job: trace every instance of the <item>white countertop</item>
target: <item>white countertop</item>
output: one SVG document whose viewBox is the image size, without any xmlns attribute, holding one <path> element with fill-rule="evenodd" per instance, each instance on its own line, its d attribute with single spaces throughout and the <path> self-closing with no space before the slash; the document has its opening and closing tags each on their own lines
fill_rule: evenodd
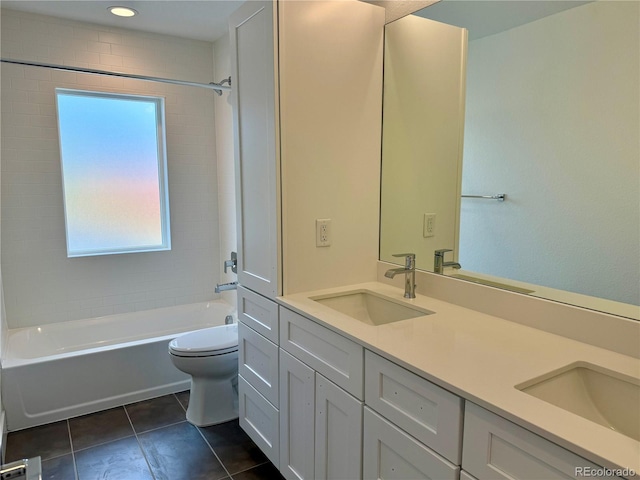
<svg viewBox="0 0 640 480">
<path fill-rule="evenodd" d="M 640 378 L 640 359 L 635 358 L 532 328 L 418 294 L 416 299 L 403 299 L 403 290 L 377 282 L 360 284 L 288 295 L 277 299 L 279 303 L 353 340 L 452 392 L 516 423 L 604 467 L 611 468 L 628 468 L 640 473 L 640 442 L 517 390 L 513 386 L 576 362 L 587 362 L 629 377 Z M 368 289 L 398 300 L 431 310 L 435 314 L 378 326 L 368 325 L 310 299 L 314 296 L 357 290 Z"/>
</svg>

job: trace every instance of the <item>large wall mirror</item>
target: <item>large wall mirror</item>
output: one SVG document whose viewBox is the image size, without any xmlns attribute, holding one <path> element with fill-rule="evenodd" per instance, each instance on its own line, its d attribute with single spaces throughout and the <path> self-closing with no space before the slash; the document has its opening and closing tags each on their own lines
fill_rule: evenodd
<svg viewBox="0 0 640 480">
<path fill-rule="evenodd" d="M 444 0 L 387 25 L 385 36 L 385 65 L 380 260 L 400 263 L 392 254 L 416 251 L 418 269 L 433 271 L 435 250 L 449 249 L 444 262 L 460 264 L 461 268 L 445 267 L 443 274 L 640 320 L 640 3 L 624 1 L 481 1 Z"/>
</svg>

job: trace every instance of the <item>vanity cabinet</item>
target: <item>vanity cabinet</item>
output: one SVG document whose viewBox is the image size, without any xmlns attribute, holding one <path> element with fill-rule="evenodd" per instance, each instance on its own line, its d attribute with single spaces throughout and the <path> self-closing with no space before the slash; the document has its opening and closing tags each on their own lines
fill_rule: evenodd
<svg viewBox="0 0 640 480">
<path fill-rule="evenodd" d="M 362 347 L 308 319 L 281 307 L 280 390 L 280 470 L 284 477 L 291 480 L 304 479 L 362 479 L 362 401 L 351 394 L 337 384 L 336 380 L 358 392 L 362 393 Z M 353 378 L 359 378 L 359 385 L 354 385 Z M 359 371 L 359 375 L 355 375 L 353 363 Z M 324 373 L 333 378 L 328 379 Z"/>
<path fill-rule="evenodd" d="M 556 479 L 579 478 L 576 468 L 583 467 L 596 470 L 600 467 L 521 427 L 470 402 L 466 402 L 465 412 L 462 468 L 479 480 L 511 480 L 536 478 L 552 480 Z M 593 475 L 592 478 L 604 478 Z"/>
<path fill-rule="evenodd" d="M 239 381 L 238 385 L 239 401 L 239 424 L 274 464 L 278 467 L 280 455 L 279 413 L 279 370 L 278 345 L 270 339 L 275 338 L 277 342 L 279 328 L 278 305 L 271 300 L 242 287 L 238 287 L 238 331 Z"/>
</svg>

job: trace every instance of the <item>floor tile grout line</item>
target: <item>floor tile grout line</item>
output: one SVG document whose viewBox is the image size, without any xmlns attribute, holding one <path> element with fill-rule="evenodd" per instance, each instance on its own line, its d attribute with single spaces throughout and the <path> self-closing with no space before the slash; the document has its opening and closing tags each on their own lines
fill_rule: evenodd
<svg viewBox="0 0 640 480">
<path fill-rule="evenodd" d="M 233 478 L 232 477 L 227 468 L 224 464 L 207 439 L 204 435 L 202 431 L 199 427 L 196 427 L 196 429 L 205 442 L 209 448 L 221 465 L 229 478 Z"/>
<path fill-rule="evenodd" d="M 73 443 L 71 432 L 69 419 L 66 419 L 66 422 L 69 439 L 71 452 L 72 459 L 72 463 L 74 471 L 75 479 L 77 480 L 79 477 L 78 473 L 77 468 Z"/>
<path fill-rule="evenodd" d="M 153 480 L 156 480 L 156 476 L 153 470 L 146 452 L 140 440 L 139 435 L 143 435 L 147 433 L 184 423 L 190 423 L 186 419 L 140 432 L 136 431 L 126 405 L 121 405 L 131 428 L 132 434 L 126 435 L 120 438 L 77 449 L 74 446 L 71 428 L 71 419 L 84 416 L 72 417 L 65 419 L 70 446 L 70 450 L 74 473 L 75 480 L 79 480 L 78 466 L 76 462 L 76 454 L 92 448 L 101 446 L 116 441 L 134 437 L 146 463 Z M 218 480 L 233 480 L 233 475 L 237 475 L 257 468 L 269 463 L 269 460 L 238 471 L 232 475 L 208 440 L 201 428 L 193 425 L 196 429 L 222 467 L 225 475 Z M 178 403 L 186 414 L 187 407 L 181 402 L 176 393 L 173 393 L 174 398 Z M 69 455 L 66 453 L 46 459 L 49 460 Z"/>
<path fill-rule="evenodd" d="M 148 467 L 153 480 L 157 479 L 149 461 L 146 453 L 139 439 L 136 431 L 132 421 L 126 408 L 126 406 L 123 406 L 126 415 L 129 422 L 134 433 L 135 438 L 139 448 L 142 453 L 146 463 Z"/>
<path fill-rule="evenodd" d="M 181 423 L 185 423 L 188 421 L 184 420 L 183 420 L 171 423 L 157 427 L 150 429 L 138 432 L 134 429 L 134 433 L 137 437 L 138 433 L 140 435 L 145 434 L 159 430 L 165 428 L 181 424 Z"/>
<path fill-rule="evenodd" d="M 266 460 L 266 461 L 252 466 L 243 470 L 236 472 L 232 475 L 237 475 L 251 470 L 268 464 L 270 463 L 270 460 Z"/>
<path fill-rule="evenodd" d="M 215 451 L 206 438 L 199 427 L 196 426 L 196 429 L 207 445 L 218 461 L 223 468 L 226 473 L 228 478 L 231 479 L 231 475 L 226 467 Z M 174 396 L 186 414 L 187 409 L 185 407 L 180 401 L 175 393 L 174 392 Z"/>
<path fill-rule="evenodd" d="M 179 398 L 178 398 L 176 393 L 173 393 L 173 395 L 178 402 L 181 407 L 185 413 L 186 415 L 186 407 L 181 403 Z M 179 392 L 177 393 L 181 393 L 183 392 Z"/>
<path fill-rule="evenodd" d="M 196 428 L 203 439 L 223 468 L 227 474 L 228 478 L 232 479 L 233 477 L 213 448 L 207 439 L 204 435 L 200 427 L 196 427 Z M 268 461 L 263 463 L 246 469 L 235 473 L 236 474 L 244 472 L 268 462 Z M 180 401 L 175 393 L 172 395 L 174 395 L 182 407 L 186 414 L 186 410 L 187 410 L 184 406 Z"/>
<path fill-rule="evenodd" d="M 102 442 L 90 445 L 91 446 L 75 449 L 74 452 L 77 453 L 82 452 L 89 449 L 102 446 L 118 441 L 133 437 L 135 436 L 135 432 L 133 432 L 129 435 L 128 435 L 121 437 Z"/>
</svg>

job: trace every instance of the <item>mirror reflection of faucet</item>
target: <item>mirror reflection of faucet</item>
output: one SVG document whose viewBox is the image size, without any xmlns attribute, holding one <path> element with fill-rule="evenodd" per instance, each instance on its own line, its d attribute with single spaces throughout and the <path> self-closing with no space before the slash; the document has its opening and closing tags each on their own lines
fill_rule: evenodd
<svg viewBox="0 0 640 480">
<path fill-rule="evenodd" d="M 451 267 L 455 269 L 460 269 L 461 265 L 456 262 L 444 262 L 444 256 L 446 252 L 451 252 L 454 250 L 448 249 L 438 249 L 440 250 L 435 250 L 434 255 L 434 273 L 443 274 L 444 268 L 447 267 Z"/>
<path fill-rule="evenodd" d="M 405 287 L 404 298 L 416 298 L 415 291 L 415 253 L 404 253 L 402 254 L 394 254 L 393 257 L 405 257 L 405 267 L 390 269 L 385 272 L 385 276 L 388 278 L 394 278 L 399 273 L 405 273 Z"/>
</svg>

